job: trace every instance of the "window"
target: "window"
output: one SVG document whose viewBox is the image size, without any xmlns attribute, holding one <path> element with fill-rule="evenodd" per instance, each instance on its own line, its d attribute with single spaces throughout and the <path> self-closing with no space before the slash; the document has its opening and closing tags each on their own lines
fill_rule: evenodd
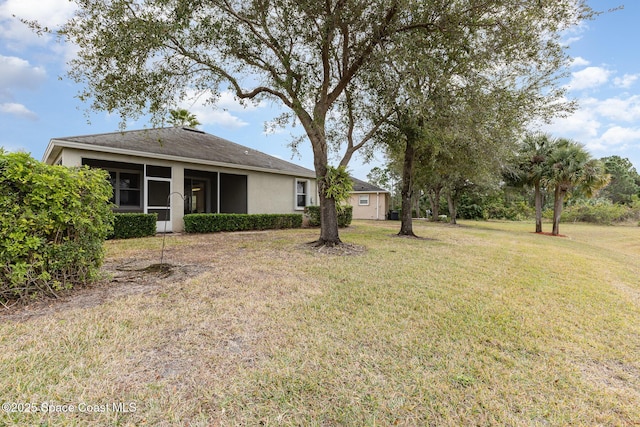
<svg viewBox="0 0 640 427">
<path fill-rule="evenodd" d="M 111 202 L 115 204 L 120 208 L 141 208 L 141 176 L 139 172 L 133 171 L 109 171 L 110 181 L 114 191 Z"/>
<path fill-rule="evenodd" d="M 109 173 L 109 180 L 113 189 L 113 195 L 110 201 L 116 205 L 118 211 L 127 211 L 142 212 L 143 207 L 142 203 L 143 185 L 143 174 L 144 166 L 140 164 L 124 162 L 119 162 L 87 158 L 82 158 L 82 165 L 86 165 L 92 168 L 99 168 L 105 170 Z"/>
<path fill-rule="evenodd" d="M 295 210 L 302 210 L 308 205 L 309 187 L 309 181 L 307 180 L 296 179 L 295 184 Z"/>
<path fill-rule="evenodd" d="M 359 200 L 358 204 L 361 206 L 368 206 L 369 204 L 369 194 L 363 194 L 359 195 Z"/>
</svg>

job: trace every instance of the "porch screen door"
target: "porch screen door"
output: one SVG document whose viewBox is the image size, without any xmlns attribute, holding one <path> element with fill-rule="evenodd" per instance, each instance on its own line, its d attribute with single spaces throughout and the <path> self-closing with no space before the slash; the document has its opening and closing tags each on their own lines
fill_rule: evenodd
<svg viewBox="0 0 640 427">
<path fill-rule="evenodd" d="M 156 213 L 158 216 L 156 226 L 157 232 L 168 232 L 172 231 L 171 218 L 171 198 L 169 197 L 172 191 L 172 182 L 171 178 L 150 177 L 146 175 L 145 180 L 146 185 L 145 210 L 148 213 Z"/>
</svg>

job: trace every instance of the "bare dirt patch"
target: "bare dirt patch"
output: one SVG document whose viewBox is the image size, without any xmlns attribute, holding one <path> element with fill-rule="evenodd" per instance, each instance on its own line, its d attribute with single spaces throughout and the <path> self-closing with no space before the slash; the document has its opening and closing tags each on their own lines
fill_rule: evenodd
<svg viewBox="0 0 640 427">
<path fill-rule="evenodd" d="M 72 289 L 58 292 L 58 298 L 46 298 L 17 303 L 0 311 L 0 321 L 21 321 L 69 310 L 87 308 L 103 304 L 115 299 L 141 294 L 151 294 L 160 292 L 168 286 L 184 282 L 209 272 L 220 272 L 220 267 L 229 263 L 241 263 L 245 256 L 256 252 L 255 244 L 270 237 L 267 231 L 252 232 L 220 233 L 213 235 L 172 235 L 167 238 L 163 258 L 164 262 L 161 264 L 160 240 L 148 242 L 148 247 L 132 249 L 119 249 L 107 256 L 101 270 L 105 279 L 85 286 L 77 286 Z M 364 251 L 364 247 L 355 247 L 358 245 L 345 245 L 344 249 L 336 249 L 332 252 L 336 254 L 356 254 Z M 265 257 L 288 257 L 287 253 L 279 251 L 275 254 L 266 249 L 259 252 Z"/>
<path fill-rule="evenodd" d="M 105 278 L 98 282 L 84 286 L 78 286 L 72 289 L 59 292 L 57 298 L 53 299 L 49 298 L 37 299 L 26 303 L 13 305 L 7 309 L 0 311 L 0 321 L 24 321 L 34 317 L 44 316 L 63 311 L 96 306 L 104 303 L 110 300 L 138 294 L 155 292 L 166 284 L 187 279 L 209 271 L 211 267 L 190 264 L 154 264 L 144 259 L 130 259 L 125 261 L 117 260 L 107 260 L 102 268 Z"/>
<path fill-rule="evenodd" d="M 315 254 L 320 255 L 347 256 L 356 256 L 364 254 L 366 252 L 366 248 L 361 245 L 352 244 L 343 242 L 334 246 L 330 246 L 318 245 L 317 242 L 310 242 L 298 247 L 310 251 L 311 251 Z"/>
</svg>

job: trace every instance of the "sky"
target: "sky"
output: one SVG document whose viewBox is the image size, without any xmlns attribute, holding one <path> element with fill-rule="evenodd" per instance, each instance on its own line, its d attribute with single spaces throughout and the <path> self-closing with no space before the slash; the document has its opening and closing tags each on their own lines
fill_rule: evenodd
<svg viewBox="0 0 640 427">
<path fill-rule="evenodd" d="M 0 0 L 0 146 L 9 151 L 23 150 L 40 160 L 51 138 L 111 132 L 119 130 L 119 118 L 105 113 L 87 113 L 87 106 L 76 98 L 80 88 L 65 76 L 67 61 L 74 57 L 75 47 L 58 41 L 50 35 L 37 36 L 15 17 L 35 20 L 50 28 L 56 28 L 74 14 L 73 4 L 68 0 Z M 561 83 L 568 89 L 567 96 L 578 101 L 579 106 L 574 114 L 535 129 L 560 137 L 570 138 L 585 145 L 594 158 L 616 155 L 629 159 L 640 172 L 640 57 L 638 45 L 640 38 L 640 0 L 590 0 L 590 6 L 601 12 L 623 5 L 623 9 L 603 14 L 565 34 L 569 54 L 574 58 L 569 77 Z M 288 144 L 302 131 L 301 126 L 270 131 L 264 125 L 283 111 L 277 105 L 265 103 L 244 108 L 228 93 L 223 93 L 217 107 L 189 103 L 182 105 L 197 116 L 203 131 L 313 169 L 313 159 L 309 142 L 305 141 L 294 155 Z M 372 162 L 367 165 L 358 154 L 350 161 L 349 170 L 353 176 L 364 180 L 372 167 L 381 165 L 384 156 L 377 154 Z M 126 124 L 129 130 L 151 127 L 148 120 L 144 118 Z"/>
</svg>

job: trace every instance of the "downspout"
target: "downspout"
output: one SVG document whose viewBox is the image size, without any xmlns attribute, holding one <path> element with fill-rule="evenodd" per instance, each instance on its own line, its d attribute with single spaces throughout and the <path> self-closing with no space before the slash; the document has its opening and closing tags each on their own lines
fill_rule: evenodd
<svg viewBox="0 0 640 427">
<path fill-rule="evenodd" d="M 376 220 L 379 220 L 379 192 L 376 192 L 377 199 L 376 202 Z"/>
</svg>

